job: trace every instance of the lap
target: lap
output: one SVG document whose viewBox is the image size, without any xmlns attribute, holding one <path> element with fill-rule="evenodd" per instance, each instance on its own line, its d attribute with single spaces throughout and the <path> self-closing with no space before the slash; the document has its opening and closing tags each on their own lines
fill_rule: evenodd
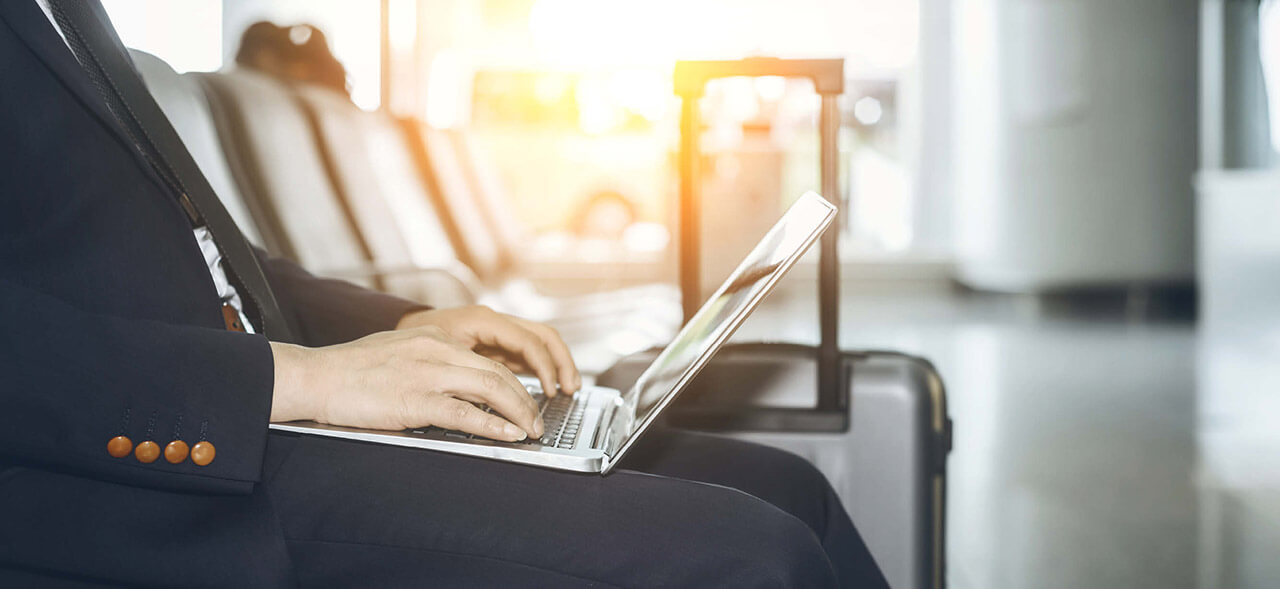
<svg viewBox="0 0 1280 589">
<path fill-rule="evenodd" d="M 806 472 L 791 455 L 747 443 L 677 432 L 655 434 L 611 476 L 575 474 L 448 454 L 307 437 L 271 436 L 265 482 L 303 581 L 391 586 L 429 580 L 435 584 L 487 586 L 499 583 L 561 586 L 605 584 L 654 585 L 820 586 L 833 584 L 833 571 L 811 526 L 802 521 L 808 508 L 795 490 L 759 474 L 771 464 L 794 473 Z M 387 559 L 412 566 L 387 566 Z M 344 583 L 342 574 L 361 575 Z"/>
<path fill-rule="evenodd" d="M 765 501 L 799 519 L 820 535 L 824 530 L 831 507 L 822 498 L 836 498 L 825 477 L 809 462 L 789 452 L 776 448 L 729 438 L 680 430 L 659 429 L 642 439 L 619 467 L 673 478 L 709 483 L 737 489 Z"/>
</svg>

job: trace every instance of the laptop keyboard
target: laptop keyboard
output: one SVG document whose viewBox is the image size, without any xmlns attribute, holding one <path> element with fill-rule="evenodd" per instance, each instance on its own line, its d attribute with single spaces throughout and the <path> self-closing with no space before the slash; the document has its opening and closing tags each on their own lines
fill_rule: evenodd
<svg viewBox="0 0 1280 589">
<path fill-rule="evenodd" d="M 544 425 L 544 434 L 541 440 L 543 445 L 560 448 L 573 448 L 581 425 L 586 404 L 579 402 L 577 397 L 562 394 L 550 399 L 540 393 L 535 393 L 534 397 L 539 406 Z"/>
<path fill-rule="evenodd" d="M 573 448 L 582 425 L 582 421 L 586 406 L 586 402 L 578 402 L 580 397 L 586 397 L 582 394 L 573 396 L 562 394 L 550 399 L 540 392 L 534 391 L 532 395 L 539 408 L 544 424 L 544 435 L 540 440 L 526 439 L 523 443 L 539 442 L 545 446 L 566 449 Z M 441 431 L 446 439 L 486 439 L 481 436 L 454 430 L 443 430 L 432 427 L 411 430 L 415 433 L 426 434 Z M 492 408 L 482 404 L 478 406 L 488 413 L 495 413 Z"/>
</svg>

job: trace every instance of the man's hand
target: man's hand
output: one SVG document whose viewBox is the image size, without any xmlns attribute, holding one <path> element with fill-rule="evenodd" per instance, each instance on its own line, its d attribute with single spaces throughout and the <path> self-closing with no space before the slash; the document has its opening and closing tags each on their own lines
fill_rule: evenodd
<svg viewBox="0 0 1280 589">
<path fill-rule="evenodd" d="M 559 391 L 572 394 L 581 388 L 581 376 L 573 361 L 567 346 L 554 329 L 532 321 L 496 312 L 482 305 L 457 308 L 428 310 L 409 314 L 402 318 L 397 329 L 431 326 L 441 329 L 456 341 L 479 354 L 501 363 L 512 371 L 533 373 L 540 381 L 544 392 L 548 397 L 555 397 L 559 384 Z"/>
<path fill-rule="evenodd" d="M 441 327 L 424 326 L 374 334 L 346 344 L 315 348 L 272 342 L 276 374 L 271 421 L 313 420 L 334 425 L 394 430 L 433 426 L 462 431 L 498 440 L 515 441 L 543 435 L 543 425 L 535 401 L 505 365 L 472 352 L 475 342 L 458 342 Z M 487 336 L 482 340 L 498 347 L 512 336 Z M 482 411 L 477 404 L 487 404 L 503 417 Z M 473 333 L 490 333 L 479 326 Z"/>
</svg>

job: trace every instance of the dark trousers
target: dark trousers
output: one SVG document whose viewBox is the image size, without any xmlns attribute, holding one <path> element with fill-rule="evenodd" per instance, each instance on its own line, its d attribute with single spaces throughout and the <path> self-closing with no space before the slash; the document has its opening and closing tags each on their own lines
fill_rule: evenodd
<svg viewBox="0 0 1280 589">
<path fill-rule="evenodd" d="M 285 534 L 290 559 L 302 586 L 571 587 L 885 587 L 885 581 L 827 480 L 807 462 L 781 450 L 714 436 L 667 430 L 650 432 L 616 472 L 607 476 L 574 474 L 434 452 L 307 437 L 270 436 L 264 485 Z"/>
</svg>

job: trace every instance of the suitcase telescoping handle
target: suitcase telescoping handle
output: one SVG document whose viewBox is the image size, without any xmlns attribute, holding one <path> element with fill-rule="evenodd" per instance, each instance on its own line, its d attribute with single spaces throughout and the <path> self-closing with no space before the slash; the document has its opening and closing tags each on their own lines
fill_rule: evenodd
<svg viewBox="0 0 1280 589">
<path fill-rule="evenodd" d="M 766 76 L 799 77 L 811 79 L 821 99 L 820 128 L 820 166 L 822 195 L 830 201 L 840 203 L 838 152 L 837 138 L 840 124 L 840 115 L 837 101 L 844 88 L 844 59 L 801 59 L 749 58 L 741 60 L 717 61 L 681 61 L 676 64 L 674 75 L 674 90 L 682 101 L 681 121 L 679 217 L 679 274 L 685 323 L 691 318 L 701 305 L 700 272 L 700 180 L 698 168 L 700 129 L 698 103 L 708 82 L 713 79 L 741 76 L 757 77 Z M 818 386 L 817 412 L 837 416 L 840 430 L 846 428 L 849 396 L 841 381 L 841 361 L 838 342 L 838 291 L 839 287 L 838 230 L 828 229 L 821 238 L 819 268 L 819 306 L 820 340 L 817 352 Z"/>
</svg>

